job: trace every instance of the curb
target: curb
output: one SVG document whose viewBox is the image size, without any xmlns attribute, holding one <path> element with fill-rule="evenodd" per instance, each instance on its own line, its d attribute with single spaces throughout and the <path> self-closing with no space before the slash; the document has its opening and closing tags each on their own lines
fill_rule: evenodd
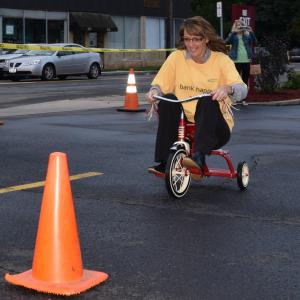
<svg viewBox="0 0 300 300">
<path fill-rule="evenodd" d="M 268 106 L 280 106 L 295 105 L 299 105 L 300 103 L 300 99 L 294 99 L 290 100 L 282 100 L 278 101 L 260 102 L 249 102 L 246 104 L 251 105 L 258 105 L 263 106 L 261 105 Z"/>
<path fill-rule="evenodd" d="M 129 73 L 129 71 L 102 71 L 101 74 L 103 76 L 113 76 L 124 75 L 128 75 Z M 150 70 L 146 71 L 134 71 L 135 74 L 147 75 L 154 74 L 155 74 L 159 71 L 153 70 Z"/>
</svg>

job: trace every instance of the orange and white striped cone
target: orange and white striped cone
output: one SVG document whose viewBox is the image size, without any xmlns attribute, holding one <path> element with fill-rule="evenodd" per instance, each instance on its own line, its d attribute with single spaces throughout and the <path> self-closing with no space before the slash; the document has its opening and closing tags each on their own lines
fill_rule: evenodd
<svg viewBox="0 0 300 300">
<path fill-rule="evenodd" d="M 117 111 L 134 112 L 143 112 L 147 110 L 145 109 L 140 109 L 139 106 L 138 99 L 137 90 L 134 72 L 133 68 L 131 68 L 129 72 L 127 83 L 125 99 L 124 106 L 123 108 L 118 108 Z"/>
</svg>

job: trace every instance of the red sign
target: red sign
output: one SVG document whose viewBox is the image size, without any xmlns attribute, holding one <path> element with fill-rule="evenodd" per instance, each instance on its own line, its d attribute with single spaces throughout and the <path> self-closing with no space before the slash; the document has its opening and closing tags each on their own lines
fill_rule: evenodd
<svg viewBox="0 0 300 300">
<path fill-rule="evenodd" d="M 232 4 L 232 11 L 231 15 L 232 25 L 235 20 L 241 20 L 245 26 L 251 26 L 254 32 L 255 28 L 255 7 L 253 6 L 236 4 Z"/>
</svg>

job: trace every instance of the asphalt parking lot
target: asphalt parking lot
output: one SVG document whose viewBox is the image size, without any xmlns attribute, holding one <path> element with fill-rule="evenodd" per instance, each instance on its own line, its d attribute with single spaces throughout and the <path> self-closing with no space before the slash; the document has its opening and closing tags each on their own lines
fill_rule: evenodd
<svg viewBox="0 0 300 300">
<path fill-rule="evenodd" d="M 5 125 L 1 127 L 1 189 L 38 182 L 45 179 L 49 154 L 55 151 L 67 152 L 71 176 L 88 172 L 99 172 L 103 175 L 71 181 L 84 268 L 107 272 L 110 277 L 105 283 L 73 298 L 80 299 L 294 299 L 300 298 L 299 275 L 300 260 L 299 249 L 300 206 L 299 201 L 299 129 L 300 106 L 274 107 L 247 106 L 235 113 L 236 125 L 228 147 L 235 165 L 244 159 L 249 163 L 251 175 L 249 190 L 244 193 L 240 192 L 234 180 L 211 178 L 198 182 L 193 182 L 185 199 L 173 202 L 167 193 L 163 181 L 147 173 L 146 168 L 153 163 L 153 152 L 156 125 L 155 121 L 148 122 L 143 113 L 132 114 L 117 112 L 115 108 L 98 108 L 79 111 L 5 117 Z M 18 273 L 31 268 L 43 187 L 0 193 L 1 209 L 0 261 L 1 265 L 0 299 L 59 299 L 59 296 L 45 295 L 8 284 L 3 278 L 5 273 Z"/>
</svg>

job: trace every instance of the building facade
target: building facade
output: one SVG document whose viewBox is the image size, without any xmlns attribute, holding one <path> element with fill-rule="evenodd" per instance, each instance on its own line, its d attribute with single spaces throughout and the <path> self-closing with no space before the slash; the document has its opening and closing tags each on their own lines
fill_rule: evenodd
<svg viewBox="0 0 300 300">
<path fill-rule="evenodd" d="M 178 29 L 183 19 L 192 16 L 190 1 L 174 0 L 136 0 L 126 1 L 114 0 L 106 1 L 92 0 L 88 1 L 70 0 L 45 0 L 41 1 L 31 0 L 0 0 L 0 42 L 17 43 L 43 43 L 74 42 L 89 47 L 123 49 L 133 48 L 137 49 L 142 48 L 153 49 L 171 47 L 175 46 Z M 130 65 L 134 60 L 136 65 L 154 65 L 164 57 L 166 53 L 153 53 L 146 59 L 143 53 L 117 53 L 105 53 L 105 65 L 113 67 L 122 62 L 125 68 L 127 59 Z"/>
</svg>

